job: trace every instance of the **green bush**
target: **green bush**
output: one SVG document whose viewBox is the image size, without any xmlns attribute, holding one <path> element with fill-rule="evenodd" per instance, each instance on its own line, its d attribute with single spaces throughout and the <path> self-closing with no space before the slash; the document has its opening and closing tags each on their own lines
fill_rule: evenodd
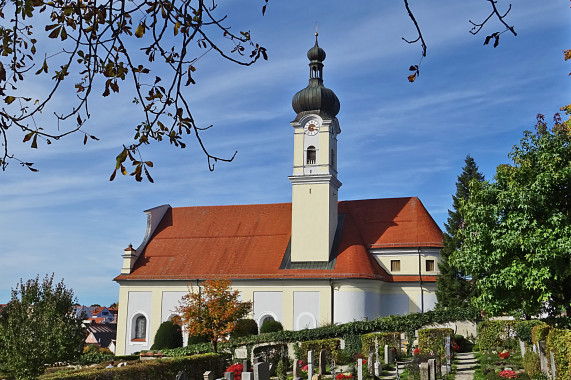
<svg viewBox="0 0 571 380">
<path fill-rule="evenodd" d="M 100 369 L 93 369 L 91 368 L 73 371 L 57 372 L 49 375 L 45 375 L 40 379 L 48 379 L 52 380 L 59 379 L 92 380 L 121 380 L 142 379 L 165 380 L 171 380 L 175 378 L 179 371 L 185 371 L 188 380 L 203 380 L 203 372 L 212 370 L 217 378 L 223 376 L 223 372 L 226 367 L 222 356 L 215 354 L 204 354 L 189 357 L 157 360 L 128 365 L 120 368 Z"/>
<path fill-rule="evenodd" d="M 336 338 L 331 339 L 319 340 L 301 342 L 299 349 L 296 354 L 301 356 L 297 357 L 307 362 L 307 351 L 313 351 L 317 363 L 319 360 L 319 355 L 320 351 L 325 350 L 326 352 L 326 358 L 329 363 L 332 358 L 337 362 L 339 359 L 340 344 L 340 340 Z"/>
<path fill-rule="evenodd" d="M 426 329 L 422 329 L 418 330 L 418 347 L 421 355 L 433 352 L 442 364 L 446 358 L 445 339 L 447 336 L 451 336 L 451 345 L 453 342 L 454 334 L 454 330 L 450 328 L 430 328 Z"/>
<path fill-rule="evenodd" d="M 527 351 L 523 359 L 523 367 L 525 371 L 529 374 L 530 378 L 534 379 L 538 377 L 541 373 L 540 359 L 538 354 L 532 351 Z"/>
<path fill-rule="evenodd" d="M 547 350 L 552 352 L 556 369 L 556 380 L 571 380 L 569 372 L 569 360 L 568 356 L 570 348 L 566 344 L 566 335 L 570 335 L 571 331 L 562 329 L 552 328 L 549 331 L 546 341 L 546 346 Z"/>
<path fill-rule="evenodd" d="M 171 321 L 164 321 L 159 327 L 155 335 L 154 343 L 151 347 L 151 350 L 160 350 L 166 348 L 173 348 L 182 347 L 183 340 L 182 337 L 182 331 L 181 326 L 176 324 Z"/>
<path fill-rule="evenodd" d="M 280 331 L 284 330 L 282 325 L 279 321 L 271 320 L 265 320 L 260 329 L 260 333 L 271 333 Z"/>
<path fill-rule="evenodd" d="M 514 349 L 517 345 L 515 339 L 515 326 L 518 321 L 512 320 L 488 320 L 478 324 L 478 341 L 480 350 L 495 350 L 500 351 L 504 349 Z"/>
<path fill-rule="evenodd" d="M 539 320 L 524 320 L 516 323 L 515 327 L 515 331 L 518 338 L 528 344 L 532 344 L 532 328 L 538 325 L 543 323 Z"/>
<path fill-rule="evenodd" d="M 258 335 L 258 326 L 255 320 L 251 319 L 242 319 L 238 320 L 236 326 L 234 330 L 230 335 L 230 339 L 235 339 L 241 337 L 246 337 L 252 335 Z"/>
<path fill-rule="evenodd" d="M 552 327 L 542 322 L 542 323 L 537 325 L 532 328 L 532 343 L 535 344 L 542 340 L 546 340 L 547 337 L 549 333 L 549 331 Z"/>
<path fill-rule="evenodd" d="M 367 357 L 370 352 L 374 352 L 375 344 L 375 338 L 378 345 L 379 352 L 378 353 L 381 358 L 384 354 L 384 346 L 387 345 L 392 348 L 396 349 L 398 354 L 400 351 L 400 332 L 390 332 L 388 333 L 376 333 L 366 334 L 361 336 L 362 348 L 362 353 Z"/>
</svg>

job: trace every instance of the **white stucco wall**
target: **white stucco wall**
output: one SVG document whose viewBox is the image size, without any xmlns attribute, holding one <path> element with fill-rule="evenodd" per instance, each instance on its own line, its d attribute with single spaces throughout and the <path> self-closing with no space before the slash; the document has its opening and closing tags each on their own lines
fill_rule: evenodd
<svg viewBox="0 0 571 380">
<path fill-rule="evenodd" d="M 259 327 L 261 327 L 261 320 L 266 316 L 270 316 L 277 321 L 283 321 L 283 293 L 280 291 L 254 291 L 253 302 L 253 319 L 255 320 Z"/>
<path fill-rule="evenodd" d="M 125 335 L 124 340 L 127 354 L 143 350 L 148 350 L 152 344 L 151 341 L 151 326 L 152 306 L 150 301 L 152 297 L 152 292 L 148 291 L 134 291 L 128 293 L 127 322 L 126 337 Z M 134 337 L 135 321 L 140 314 L 146 318 L 146 341 L 133 341 Z"/>
<path fill-rule="evenodd" d="M 311 291 L 296 291 L 294 294 L 293 315 L 294 325 L 294 330 L 300 330 L 308 328 L 314 328 L 318 327 L 319 321 L 319 292 Z"/>
</svg>

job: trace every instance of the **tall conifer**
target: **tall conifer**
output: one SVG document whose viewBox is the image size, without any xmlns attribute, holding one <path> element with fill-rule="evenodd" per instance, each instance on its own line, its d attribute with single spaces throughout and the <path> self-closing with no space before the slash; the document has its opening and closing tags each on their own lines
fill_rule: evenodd
<svg viewBox="0 0 571 380">
<path fill-rule="evenodd" d="M 469 189 L 469 184 L 471 180 L 484 181 L 484 175 L 478 171 L 478 167 L 471 155 L 466 155 L 465 164 L 462 174 L 458 176 L 456 187 L 456 194 L 452 196 L 453 200 L 453 209 L 448 211 L 449 216 L 445 225 L 446 231 L 443 235 L 443 247 L 441 251 L 441 260 L 438 266 L 440 274 L 437 280 L 437 307 L 457 307 L 466 306 L 469 304 L 473 289 L 472 282 L 466 279 L 460 271 L 451 265 L 449 258 L 453 252 L 460 248 L 461 242 L 457 233 L 463 222 L 462 216 L 459 211 L 460 204 L 460 200 L 466 199 L 470 196 Z"/>
</svg>

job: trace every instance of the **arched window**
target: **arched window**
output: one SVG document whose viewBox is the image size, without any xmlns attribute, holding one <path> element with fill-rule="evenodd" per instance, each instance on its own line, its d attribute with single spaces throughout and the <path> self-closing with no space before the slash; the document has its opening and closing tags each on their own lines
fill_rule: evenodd
<svg viewBox="0 0 571 380">
<path fill-rule="evenodd" d="M 135 334 L 134 339 L 146 339 L 146 326 L 147 322 L 145 317 L 141 315 L 140 315 L 136 318 L 135 323 Z"/>
<path fill-rule="evenodd" d="M 316 162 L 316 150 L 314 146 L 309 146 L 307 149 L 307 164 L 315 164 Z"/>
</svg>

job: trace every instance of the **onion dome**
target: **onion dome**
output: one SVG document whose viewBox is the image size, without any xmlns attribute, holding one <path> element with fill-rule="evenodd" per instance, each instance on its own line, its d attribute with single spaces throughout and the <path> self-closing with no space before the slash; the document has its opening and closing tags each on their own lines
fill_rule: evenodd
<svg viewBox="0 0 571 380">
<path fill-rule="evenodd" d="M 308 86 L 295 94 L 292 100 L 292 106 L 297 115 L 296 120 L 307 114 L 316 114 L 329 119 L 333 119 L 338 113 L 340 109 L 340 103 L 337 97 L 333 91 L 323 86 L 323 61 L 326 56 L 325 51 L 318 45 L 316 32 L 316 41 L 314 46 L 308 51 L 307 56 L 310 61 L 309 65 L 310 69 L 310 76 Z"/>
</svg>

